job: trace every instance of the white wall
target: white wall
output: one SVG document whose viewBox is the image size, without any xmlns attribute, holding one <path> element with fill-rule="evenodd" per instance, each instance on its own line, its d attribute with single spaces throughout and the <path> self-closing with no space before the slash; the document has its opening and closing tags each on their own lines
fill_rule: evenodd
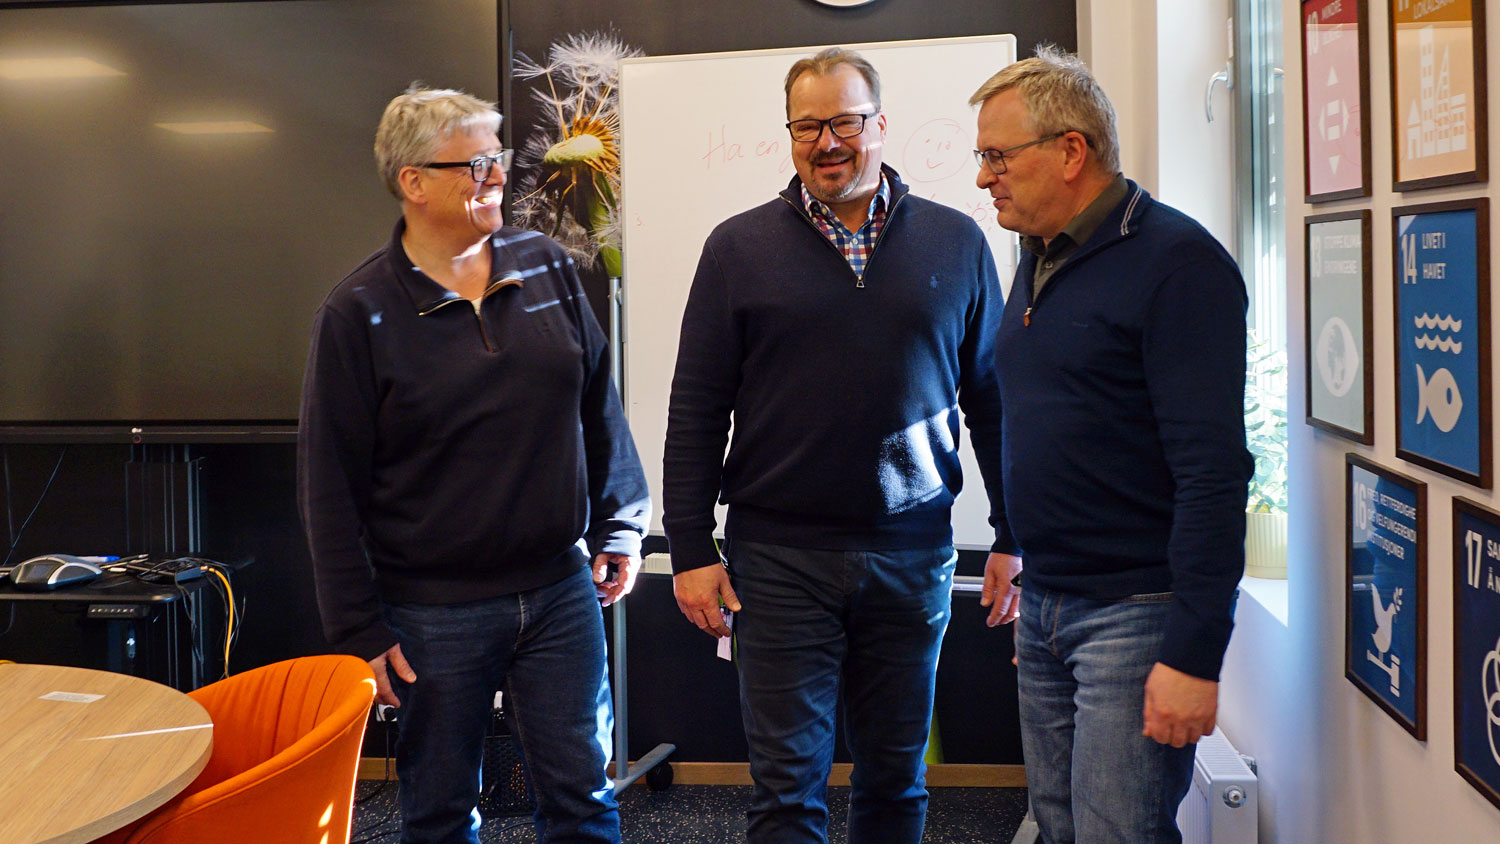
<svg viewBox="0 0 1500 844">
<path fill-rule="evenodd" d="M 1209 123 L 1202 108 L 1209 78 L 1225 68 L 1229 55 L 1227 24 L 1229 16 L 1229 0 L 1159 0 L 1155 17 L 1158 50 L 1157 67 L 1157 197 L 1193 217 L 1208 229 L 1231 253 L 1235 252 L 1233 190 L 1233 94 L 1221 84 L 1215 86 L 1212 98 L 1214 122 Z"/>
<path fill-rule="evenodd" d="M 1209 76 L 1225 66 L 1228 56 L 1228 0 L 1078 0 L 1079 54 L 1087 61 L 1117 110 L 1124 173 L 1158 198 L 1196 218 L 1230 250 L 1234 252 L 1232 109 L 1229 92 L 1218 85 L 1213 98 L 1216 122 L 1207 123 L 1202 105 Z"/>
<path fill-rule="evenodd" d="M 1389 210 L 1393 205 L 1490 194 L 1486 185 L 1436 189 L 1405 195 L 1391 193 L 1390 110 L 1386 2 L 1369 0 L 1373 198 L 1308 206 L 1292 200 L 1287 219 L 1290 449 L 1290 526 L 1286 624 L 1255 595 L 1242 595 L 1222 679 L 1220 724 L 1241 751 L 1257 757 L 1261 782 L 1261 842 L 1288 844 L 1463 844 L 1500 841 L 1500 812 L 1453 771 L 1450 498 L 1461 494 L 1500 509 L 1500 498 L 1394 458 L 1393 348 L 1388 331 L 1374 336 L 1376 447 L 1365 448 L 1318 433 L 1303 424 L 1306 352 L 1303 342 L 1303 215 L 1368 207 L 1373 213 L 1375 326 L 1391 324 L 1391 254 Z M 1429 483 L 1428 582 L 1428 740 L 1418 743 L 1343 677 L 1343 454 L 1353 450 Z M 1178 0 L 1077 0 L 1081 50 L 1120 112 L 1125 171 L 1159 195 L 1180 192 L 1169 138 L 1159 132 L 1202 108 L 1202 80 L 1188 79 L 1176 94 L 1180 40 L 1163 21 L 1183 10 Z M 1302 195 L 1300 2 L 1283 0 L 1287 192 L 1294 200 Z M 1500 45 L 1500 24 L 1491 8 L 1487 43 Z M 1500 90 L 1500 62 L 1490 61 L 1489 90 Z M 1491 129 L 1490 155 L 1497 162 L 1497 133 Z M 1193 201 L 1181 194 L 1174 202 L 1185 207 Z"/>
<path fill-rule="evenodd" d="M 1157 97 L 1156 2 L 1152 0 L 1077 0 L 1078 39 L 1080 56 L 1088 63 L 1117 112 L 1123 172 L 1154 194 L 1157 190 L 1157 135 L 1156 117 Z"/>
</svg>

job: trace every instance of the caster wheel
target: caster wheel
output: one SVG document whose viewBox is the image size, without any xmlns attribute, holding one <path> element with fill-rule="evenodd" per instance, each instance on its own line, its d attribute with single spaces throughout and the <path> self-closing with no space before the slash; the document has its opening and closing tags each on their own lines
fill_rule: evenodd
<svg viewBox="0 0 1500 844">
<path fill-rule="evenodd" d="M 648 770 L 645 775 L 645 780 L 649 790 L 654 792 L 663 791 L 671 786 L 674 776 L 672 766 L 668 763 L 662 762 Z"/>
</svg>

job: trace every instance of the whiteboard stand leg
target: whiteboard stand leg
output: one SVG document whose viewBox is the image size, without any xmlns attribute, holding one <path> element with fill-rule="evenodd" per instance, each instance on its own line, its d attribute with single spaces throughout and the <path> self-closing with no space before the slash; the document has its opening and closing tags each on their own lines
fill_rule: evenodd
<svg viewBox="0 0 1500 844">
<path fill-rule="evenodd" d="M 1028 811 L 1010 844 L 1035 844 L 1040 838 L 1039 828 L 1028 807 Z"/>
<path fill-rule="evenodd" d="M 621 601 L 613 604 L 614 657 L 611 679 L 615 715 L 614 730 L 614 754 L 616 774 L 612 781 L 613 793 L 617 796 L 637 779 L 665 760 L 676 748 L 674 744 L 660 743 L 633 765 L 629 765 L 628 742 L 628 684 L 626 662 L 626 604 Z M 609 278 L 609 322 L 612 372 L 616 388 L 624 404 L 622 313 L 623 306 L 621 280 L 617 275 Z"/>
<path fill-rule="evenodd" d="M 614 730 L 614 753 L 616 773 L 612 780 L 613 794 L 617 796 L 637 779 L 665 760 L 676 748 L 674 744 L 660 743 L 633 765 L 629 765 L 628 746 L 628 685 L 626 671 L 626 648 L 625 643 L 626 611 L 624 602 L 618 602 L 613 605 L 613 625 L 615 649 L 612 682 L 615 715 Z"/>
</svg>

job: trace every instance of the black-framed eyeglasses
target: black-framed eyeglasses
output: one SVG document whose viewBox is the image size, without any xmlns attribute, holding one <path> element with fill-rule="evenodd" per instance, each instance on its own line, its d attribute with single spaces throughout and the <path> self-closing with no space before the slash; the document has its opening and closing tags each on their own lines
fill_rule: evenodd
<svg viewBox="0 0 1500 844">
<path fill-rule="evenodd" d="M 1034 140 L 1001 150 L 991 149 L 973 151 L 977 163 L 983 167 L 987 167 L 994 175 L 1004 175 L 1008 170 L 1007 159 L 1013 156 L 1017 151 L 1061 137 L 1067 134 L 1067 130 L 1052 133 Z"/>
<path fill-rule="evenodd" d="M 825 125 L 837 137 L 846 139 L 856 137 L 864 131 L 866 121 L 880 112 L 868 114 L 841 114 L 825 120 L 811 119 L 800 119 L 785 123 L 794 141 L 803 142 L 815 141 L 819 139 Z"/>
<path fill-rule="evenodd" d="M 418 165 L 422 167 L 439 169 L 464 167 L 469 168 L 471 176 L 475 182 L 483 182 L 489 178 L 494 165 L 498 164 L 502 173 L 508 173 L 513 160 L 514 150 L 506 149 L 490 154 L 481 154 L 467 161 L 459 162 L 434 162 Z"/>
</svg>

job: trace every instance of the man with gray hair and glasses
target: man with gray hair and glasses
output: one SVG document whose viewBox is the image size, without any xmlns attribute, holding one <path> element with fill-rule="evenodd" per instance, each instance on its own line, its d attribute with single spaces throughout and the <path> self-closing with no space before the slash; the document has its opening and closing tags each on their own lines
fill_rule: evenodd
<svg viewBox="0 0 1500 844">
<path fill-rule="evenodd" d="M 403 844 L 478 844 L 481 763 L 496 690 L 504 690 L 535 796 L 538 842 L 619 842 L 619 813 L 606 772 L 612 722 L 601 607 L 624 597 L 633 585 L 650 504 L 645 481 L 610 375 L 608 344 L 584 295 L 572 260 L 548 237 L 503 225 L 501 200 L 511 156 L 496 137 L 501 118 L 492 104 L 456 91 L 413 87 L 389 103 L 375 135 L 376 167 L 403 211 L 389 240 L 333 289 L 316 315 L 305 379 L 298 439 L 299 504 L 311 551 L 323 628 L 333 648 L 371 661 L 379 703 L 399 707 L 397 754 Z"/>
<path fill-rule="evenodd" d="M 664 526 L 670 542 L 677 604 L 689 621 L 714 637 L 730 635 L 719 602 L 735 613 L 735 655 L 754 787 L 747 832 L 749 842 L 825 842 L 826 790 L 838 713 L 853 761 L 848 827 L 850 844 L 918 844 L 927 806 L 923 758 L 929 733 L 938 652 L 949 618 L 954 562 L 950 509 L 960 487 L 958 407 L 962 407 L 980 453 L 985 486 L 998 493 L 1000 404 L 991 350 L 1001 304 L 994 260 L 979 227 L 964 213 L 911 195 L 894 170 L 881 164 L 887 126 L 875 67 L 856 53 L 833 47 L 792 65 L 784 84 L 795 177 L 777 198 L 720 224 L 706 242 L 686 307 L 670 401 L 664 471 Z M 996 623 L 1014 618 L 1009 574 L 984 595 Z M 1018 564 L 1003 519 L 995 508 L 992 569 Z M 724 562 L 713 538 L 715 500 L 728 503 Z"/>
<path fill-rule="evenodd" d="M 1253 469 L 1243 428 L 1247 292 L 1237 266 L 1207 231 L 1121 175 L 1114 110 L 1085 65 L 1075 56 L 1046 46 L 987 80 L 970 99 L 978 107 L 977 185 L 990 194 L 999 224 L 1022 235 L 1023 250 L 995 344 L 1003 404 L 1005 510 L 1026 564 L 1016 642 L 1021 728 L 1032 810 L 1046 844 L 1179 842 L 1175 812 L 1189 785 L 1196 739 L 1214 730 L 1219 670 L 1230 635 L 1236 587 L 1242 572 L 1247 483 Z"/>
</svg>

